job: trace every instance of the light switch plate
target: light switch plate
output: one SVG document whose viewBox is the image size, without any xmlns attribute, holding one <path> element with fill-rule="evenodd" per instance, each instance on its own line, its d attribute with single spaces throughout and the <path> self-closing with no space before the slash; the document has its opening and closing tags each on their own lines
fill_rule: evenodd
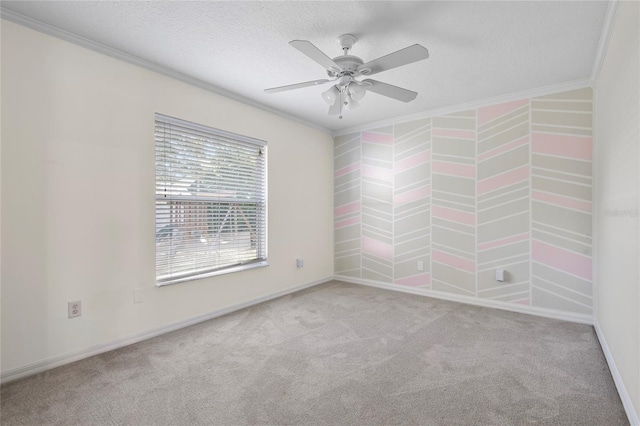
<svg viewBox="0 0 640 426">
<path fill-rule="evenodd" d="M 144 302 L 144 293 L 142 288 L 140 288 L 134 290 L 134 302 L 135 304 Z"/>
</svg>

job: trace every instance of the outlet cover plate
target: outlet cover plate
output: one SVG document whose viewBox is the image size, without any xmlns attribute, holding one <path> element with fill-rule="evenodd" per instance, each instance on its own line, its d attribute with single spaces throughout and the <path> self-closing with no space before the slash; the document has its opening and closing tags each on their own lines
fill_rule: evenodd
<svg viewBox="0 0 640 426">
<path fill-rule="evenodd" d="M 68 318 L 72 318 L 81 316 L 81 301 L 76 301 L 72 302 L 68 302 Z"/>
</svg>

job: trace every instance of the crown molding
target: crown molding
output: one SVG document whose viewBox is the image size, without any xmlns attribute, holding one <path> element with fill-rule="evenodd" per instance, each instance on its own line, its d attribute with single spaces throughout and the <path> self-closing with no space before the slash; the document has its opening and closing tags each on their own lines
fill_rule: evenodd
<svg viewBox="0 0 640 426">
<path fill-rule="evenodd" d="M 619 4 L 619 0 L 613 0 L 609 1 L 603 25 L 597 50 L 592 70 L 591 77 L 594 87 L 597 82 L 606 54 L 609 42 L 612 32 L 615 20 L 617 8 Z"/>
<path fill-rule="evenodd" d="M 516 92 L 450 106 L 429 110 L 421 112 L 378 121 L 362 125 L 341 129 L 333 132 L 333 137 L 344 135 L 405 122 L 467 110 L 489 105 L 517 100 L 525 98 L 543 96 L 555 93 L 589 87 L 593 87 L 592 80 L 589 78 L 582 79 Z"/>
<path fill-rule="evenodd" d="M 259 109 L 288 119 L 331 135 L 331 130 L 319 125 L 247 98 L 212 84 L 156 63 L 108 46 L 54 26 L 10 10 L 0 5 L 0 17 L 9 21 L 74 44 L 111 57 L 149 70 L 225 97 Z"/>
</svg>

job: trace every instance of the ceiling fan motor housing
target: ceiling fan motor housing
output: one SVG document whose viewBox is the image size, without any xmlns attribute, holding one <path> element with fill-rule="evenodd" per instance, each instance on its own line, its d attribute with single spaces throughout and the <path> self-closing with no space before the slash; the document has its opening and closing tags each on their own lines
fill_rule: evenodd
<svg viewBox="0 0 640 426">
<path fill-rule="evenodd" d="M 344 56 L 339 56 L 333 59 L 335 63 L 342 67 L 343 70 L 351 73 L 355 73 L 358 67 L 364 63 L 363 60 L 358 57 L 350 55 L 342 55 Z"/>
<path fill-rule="evenodd" d="M 344 55 L 333 58 L 334 62 L 342 68 L 339 72 L 331 69 L 328 72 L 331 77 L 341 77 L 345 76 L 356 77 L 362 74 L 357 70 L 359 66 L 363 65 L 364 61 L 360 58 L 352 55 L 348 55 L 348 51 L 350 50 L 357 40 L 355 36 L 350 34 L 342 34 L 338 39 L 338 43 L 343 50 Z"/>
</svg>

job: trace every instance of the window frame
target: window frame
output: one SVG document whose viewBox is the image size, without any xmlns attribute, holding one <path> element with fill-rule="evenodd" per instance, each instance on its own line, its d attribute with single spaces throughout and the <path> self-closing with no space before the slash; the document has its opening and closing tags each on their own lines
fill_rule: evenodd
<svg viewBox="0 0 640 426">
<path fill-rule="evenodd" d="M 214 128 L 204 125 L 180 119 L 160 113 L 155 113 L 154 120 L 154 221 L 155 230 L 154 247 L 155 281 L 157 287 L 162 287 L 179 283 L 239 272 L 268 266 L 268 157 L 267 142 L 262 140 Z M 158 269 L 158 201 L 162 195 L 158 193 L 158 139 L 157 130 L 160 123 L 166 125 L 174 124 L 190 130 L 207 134 L 240 144 L 249 144 L 258 147 L 264 157 L 262 186 L 264 196 L 262 213 L 263 217 L 258 221 L 257 217 L 255 222 L 260 222 L 263 230 L 263 257 L 243 263 L 239 263 L 221 267 L 210 271 L 198 272 L 193 269 L 182 273 L 175 277 L 159 280 Z M 210 204 L 235 204 L 228 201 L 219 199 L 212 199 Z M 185 197 L 176 198 L 176 200 L 182 200 L 189 202 L 197 201 L 197 196 L 193 196 L 194 200 L 192 201 Z M 257 207 L 263 203 L 261 201 L 255 203 Z"/>
</svg>

